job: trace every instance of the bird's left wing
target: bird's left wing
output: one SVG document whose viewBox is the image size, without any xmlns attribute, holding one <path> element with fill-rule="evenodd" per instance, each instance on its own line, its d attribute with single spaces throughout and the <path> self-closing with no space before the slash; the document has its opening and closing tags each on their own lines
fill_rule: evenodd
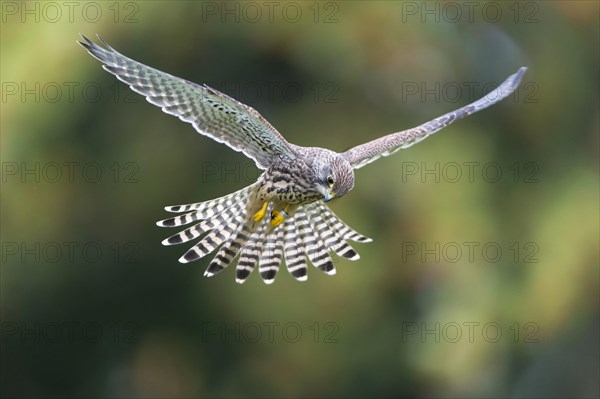
<svg viewBox="0 0 600 399">
<path fill-rule="evenodd" d="M 93 56 L 103 63 L 103 68 L 127 84 L 135 91 L 146 97 L 147 101 L 162 108 L 164 112 L 176 116 L 183 121 L 191 123 L 198 132 L 221 142 L 253 159 L 259 168 L 266 170 L 276 158 L 283 157 L 295 158 L 295 153 L 291 146 L 275 128 L 254 109 L 241 103 L 226 95 L 205 85 L 201 85 L 173 76 L 130 59 L 119 53 L 98 37 L 104 47 L 98 45 L 82 35 L 85 42 L 78 42 Z"/>
<path fill-rule="evenodd" d="M 468 105 L 432 120 L 417 127 L 400 132 L 391 134 L 355 147 L 343 153 L 354 168 L 357 169 L 378 159 L 383 156 L 391 155 L 401 149 L 407 148 L 419 142 L 455 121 L 495 104 L 509 95 L 517 88 L 527 68 L 522 66 L 517 72 L 510 76 L 497 88 L 482 98 Z"/>
</svg>

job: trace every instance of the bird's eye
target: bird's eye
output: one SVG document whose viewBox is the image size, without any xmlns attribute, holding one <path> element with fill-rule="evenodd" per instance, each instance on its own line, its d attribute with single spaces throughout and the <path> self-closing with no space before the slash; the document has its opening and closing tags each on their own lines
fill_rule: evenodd
<svg viewBox="0 0 600 399">
<path fill-rule="evenodd" d="M 331 175 L 327 177 L 327 182 L 331 188 L 334 184 L 334 180 L 332 175 Z"/>
</svg>

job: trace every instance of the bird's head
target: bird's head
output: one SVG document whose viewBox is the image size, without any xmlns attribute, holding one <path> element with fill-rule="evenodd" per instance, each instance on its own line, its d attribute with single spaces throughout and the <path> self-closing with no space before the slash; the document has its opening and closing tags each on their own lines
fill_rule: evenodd
<svg viewBox="0 0 600 399">
<path fill-rule="evenodd" d="M 319 167 L 317 173 L 317 183 L 319 192 L 323 195 L 325 202 L 327 202 L 334 198 L 340 197 L 351 191 L 354 185 L 354 171 L 347 159 L 340 155 L 335 154 Z"/>
</svg>

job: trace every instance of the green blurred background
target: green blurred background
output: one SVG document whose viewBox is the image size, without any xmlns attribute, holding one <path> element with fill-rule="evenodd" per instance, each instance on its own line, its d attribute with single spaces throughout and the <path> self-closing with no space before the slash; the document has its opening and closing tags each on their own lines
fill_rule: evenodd
<svg viewBox="0 0 600 399">
<path fill-rule="evenodd" d="M 599 190 L 598 169 L 599 6 L 597 2 L 249 2 L 3 2 L 1 6 L 1 153 L 2 157 L 1 388 L 2 397 L 565 397 L 598 397 Z M 355 245 L 362 258 L 357 262 L 336 259 L 337 275 L 331 278 L 311 267 L 308 282 L 298 283 L 282 268 L 273 286 L 265 286 L 255 273 L 244 286 L 235 283 L 232 267 L 212 279 L 201 277 L 209 259 L 183 266 L 176 261 L 188 247 L 162 247 L 160 241 L 175 231 L 155 227 L 155 221 L 169 216 L 163 206 L 212 199 L 249 185 L 259 174 L 250 161 L 149 104 L 103 70 L 76 42 L 80 32 L 91 38 L 98 33 L 117 50 L 138 61 L 195 82 L 205 82 L 256 108 L 293 143 L 342 150 L 388 133 L 411 127 L 477 99 L 522 65 L 530 67 L 518 92 L 503 102 L 455 124 L 425 142 L 359 170 L 354 191 L 331 208 L 356 230 L 374 239 L 373 243 Z"/>
</svg>

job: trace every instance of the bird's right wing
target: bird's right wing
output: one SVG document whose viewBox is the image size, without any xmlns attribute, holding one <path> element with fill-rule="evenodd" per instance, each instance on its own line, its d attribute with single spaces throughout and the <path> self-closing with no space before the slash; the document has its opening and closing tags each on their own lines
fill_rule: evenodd
<svg viewBox="0 0 600 399">
<path fill-rule="evenodd" d="M 479 111 L 496 103 L 508 96 L 517 88 L 527 68 L 522 66 L 517 72 L 507 78 L 500 86 L 477 101 L 425 123 L 417 127 L 396 133 L 390 134 L 366 143 L 355 147 L 343 153 L 354 168 L 357 169 L 378 159 L 383 156 L 391 155 L 401 149 L 407 148 L 421 141 L 457 120 Z"/>
<path fill-rule="evenodd" d="M 295 158 L 295 152 L 279 132 L 263 117 L 254 109 L 241 103 L 226 95 L 205 85 L 200 85 L 171 75 L 132 60 L 119 53 L 98 37 L 104 47 L 98 45 L 82 35 L 85 42 L 78 42 L 93 56 L 104 64 L 103 68 L 127 84 L 135 91 L 146 97 L 147 101 L 162 108 L 164 112 L 176 116 L 183 121 L 191 123 L 198 132 L 221 142 L 253 159 L 259 168 L 266 169 L 278 157 Z"/>
</svg>

